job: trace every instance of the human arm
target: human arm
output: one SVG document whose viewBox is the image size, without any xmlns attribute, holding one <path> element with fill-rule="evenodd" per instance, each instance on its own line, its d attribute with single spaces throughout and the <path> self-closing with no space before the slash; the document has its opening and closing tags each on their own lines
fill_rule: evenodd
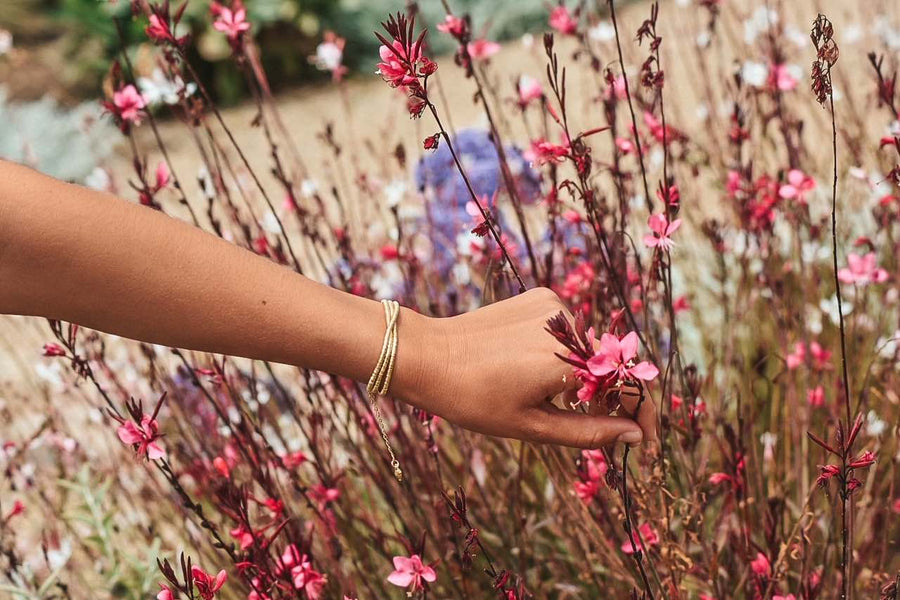
<svg viewBox="0 0 900 600">
<path fill-rule="evenodd" d="M 77 323 L 90 328 L 156 344 L 298 365 L 365 382 L 380 354 L 385 325 L 381 304 L 322 285 L 260 256 L 161 213 L 80 186 L 63 183 L 21 166 L 0 162 L 0 313 L 30 315 Z M 489 434 L 584 447 L 599 447 L 629 432 L 638 436 L 625 441 L 640 441 L 640 429 L 630 418 L 590 417 L 552 408 L 545 398 L 563 392 L 562 376 L 570 369 L 553 355 L 563 347 L 542 329 L 547 318 L 564 307 L 550 290 L 536 290 L 457 317 L 438 320 L 401 308 L 397 359 L 391 391 L 395 396 L 467 428 Z"/>
</svg>

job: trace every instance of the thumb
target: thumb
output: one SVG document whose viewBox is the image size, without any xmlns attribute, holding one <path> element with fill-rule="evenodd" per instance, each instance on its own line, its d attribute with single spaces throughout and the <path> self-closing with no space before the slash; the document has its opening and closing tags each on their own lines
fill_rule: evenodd
<svg viewBox="0 0 900 600">
<path fill-rule="evenodd" d="M 536 409 L 533 418 L 540 419 L 540 425 L 534 428 L 536 434 L 531 441 L 553 444 L 585 449 L 596 449 L 614 443 L 638 444 L 643 440 L 642 428 L 633 420 L 628 418 L 608 416 L 593 416 L 569 410 L 563 410 L 549 404 Z"/>
</svg>

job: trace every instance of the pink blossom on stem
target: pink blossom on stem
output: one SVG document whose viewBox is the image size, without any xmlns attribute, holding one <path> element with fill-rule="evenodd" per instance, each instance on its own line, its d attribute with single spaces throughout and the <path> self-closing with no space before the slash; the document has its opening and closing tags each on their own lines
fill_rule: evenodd
<svg viewBox="0 0 900 600">
<path fill-rule="evenodd" d="M 657 248 L 663 252 L 670 252 L 675 244 L 670 237 L 681 225 L 681 219 L 676 219 L 669 223 L 664 213 L 660 213 L 649 216 L 648 225 L 653 233 L 645 235 L 644 240 L 645 245 L 652 248 Z"/>
<path fill-rule="evenodd" d="M 475 61 L 483 61 L 487 60 L 498 53 L 502 47 L 498 43 L 481 38 L 468 43 L 467 48 L 469 56 Z"/>
<path fill-rule="evenodd" d="M 466 24 L 464 19 L 453 15 L 447 15 L 442 23 L 437 24 L 436 28 L 440 31 L 448 34 L 456 38 L 462 37 L 466 30 Z"/>
<path fill-rule="evenodd" d="M 413 45 L 412 52 L 408 54 L 400 40 L 393 40 L 391 49 L 384 45 L 380 46 L 379 51 L 381 61 L 377 66 L 377 71 L 387 83 L 393 87 L 403 88 L 417 83 L 417 79 L 414 65 L 421 59 L 421 52 L 418 45 Z"/>
<path fill-rule="evenodd" d="M 779 191 L 779 196 L 784 199 L 795 199 L 804 206 L 807 202 L 806 197 L 807 193 L 816 188 L 816 180 L 797 169 L 793 169 L 788 172 L 788 182 L 780 186 Z"/>
<path fill-rule="evenodd" d="M 520 107 L 524 108 L 534 101 L 543 97 L 543 90 L 539 81 L 526 75 L 522 75 L 519 80 L 518 85 L 518 90 L 519 96 L 518 103 Z"/>
<path fill-rule="evenodd" d="M 848 262 L 848 267 L 840 269 L 838 273 L 838 277 L 841 282 L 863 286 L 873 283 L 882 283 L 888 279 L 887 271 L 877 266 L 877 258 L 874 252 L 870 252 L 863 256 L 858 255 L 854 253 L 850 253 L 847 258 Z"/>
<path fill-rule="evenodd" d="M 806 355 L 806 346 L 801 342 L 797 342 L 794 347 L 794 351 L 788 354 L 785 359 L 787 368 L 790 370 L 796 369 L 804 363 Z"/>
<path fill-rule="evenodd" d="M 569 154 L 569 146 L 553 144 L 541 138 L 532 142 L 530 148 L 526 153 L 526 157 L 537 165 L 543 165 L 549 163 L 562 163 Z"/>
<path fill-rule="evenodd" d="M 549 26 L 562 35 L 573 35 L 577 30 L 577 22 L 566 6 L 561 5 L 555 7 L 551 12 L 549 18 Z"/>
<path fill-rule="evenodd" d="M 769 560 L 764 553 L 758 552 L 756 558 L 750 562 L 750 566 L 753 573 L 762 578 L 768 578 L 771 574 L 771 566 Z"/>
<path fill-rule="evenodd" d="M 247 31 L 251 28 L 251 24 L 246 20 L 246 10 L 241 3 L 237 2 L 232 8 L 221 6 L 211 6 L 211 9 L 216 17 L 216 20 L 213 25 L 214 29 L 223 33 L 232 41 L 236 41 Z"/>
<path fill-rule="evenodd" d="M 197 588 L 198 592 L 203 600 L 213 600 L 216 594 L 223 586 L 227 579 L 227 574 L 225 570 L 220 570 L 215 577 L 208 573 L 195 564 L 191 569 L 191 576 L 194 584 Z"/>
<path fill-rule="evenodd" d="M 163 458 L 167 455 L 157 442 L 160 437 L 157 420 L 144 413 L 139 424 L 131 420 L 123 422 L 117 429 L 117 434 L 120 440 L 125 444 L 138 446 L 137 451 L 138 455 L 143 455 L 152 460 L 158 460 Z"/>
<path fill-rule="evenodd" d="M 825 399 L 824 396 L 824 390 L 823 386 L 819 385 L 812 389 L 807 392 L 807 399 L 808 403 L 811 407 L 818 408 L 824 406 Z"/>
<path fill-rule="evenodd" d="M 395 586 L 408 588 L 408 592 L 412 593 L 420 590 L 424 588 L 423 581 L 430 583 L 436 581 L 436 571 L 430 566 L 423 564 L 421 558 L 418 554 L 414 554 L 408 557 L 396 556 L 393 559 L 394 571 L 388 576 L 387 581 Z"/>
<path fill-rule="evenodd" d="M 592 374 L 598 377 L 604 377 L 614 375 L 619 381 L 630 378 L 649 381 L 655 378 L 659 373 L 657 367 L 646 361 L 635 364 L 634 360 L 637 354 L 639 340 L 636 332 L 630 332 L 620 339 L 611 333 L 604 333 L 601 337 L 598 350 L 594 356 L 587 361 L 587 366 Z"/>
<path fill-rule="evenodd" d="M 169 25 L 166 21 L 162 19 L 156 14 L 151 14 L 149 17 L 149 23 L 145 30 L 146 35 L 153 41 L 160 42 L 166 42 L 174 39 L 171 32 Z"/>
<path fill-rule="evenodd" d="M 175 597 L 170 587 L 164 584 L 160 584 L 161 591 L 157 594 L 156 599 L 159 600 L 175 600 Z"/>
<path fill-rule="evenodd" d="M 770 67 L 769 72 L 768 85 L 773 88 L 783 91 L 790 91 L 796 89 L 799 81 L 792 75 L 788 66 L 783 64 L 777 64 Z"/>
<path fill-rule="evenodd" d="M 143 109 L 147 106 L 144 97 L 137 90 L 134 85 L 129 84 L 114 93 L 112 102 L 113 108 L 112 112 L 124 123 L 130 123 L 136 125 L 140 124 L 144 115 Z"/>
<path fill-rule="evenodd" d="M 634 540 L 638 550 L 643 552 L 645 550 L 644 543 L 648 546 L 658 545 L 659 539 L 657 532 L 651 527 L 649 523 L 643 523 L 639 528 L 640 536 L 636 531 L 634 535 Z M 621 545 L 622 552 L 630 555 L 635 552 L 635 547 L 631 542 L 631 538 Z"/>
</svg>

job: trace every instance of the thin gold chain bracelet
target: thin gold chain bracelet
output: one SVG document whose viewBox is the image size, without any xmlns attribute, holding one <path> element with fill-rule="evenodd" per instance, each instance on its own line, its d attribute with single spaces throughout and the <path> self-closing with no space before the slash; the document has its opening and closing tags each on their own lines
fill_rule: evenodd
<svg viewBox="0 0 900 600">
<path fill-rule="evenodd" d="M 389 389 L 396 359 L 398 341 L 397 326 L 400 309 L 399 302 L 392 300 L 381 300 L 385 312 L 386 330 L 380 355 L 375 368 L 367 383 L 367 394 L 374 415 L 376 419 L 385 445 L 390 456 L 394 475 L 398 482 L 403 482 L 403 474 L 388 437 L 386 424 L 377 402 L 378 396 L 385 396 Z"/>
</svg>

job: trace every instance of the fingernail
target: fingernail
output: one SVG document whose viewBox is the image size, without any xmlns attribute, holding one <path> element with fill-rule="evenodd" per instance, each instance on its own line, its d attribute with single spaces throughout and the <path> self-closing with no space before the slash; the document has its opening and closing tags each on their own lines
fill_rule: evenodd
<svg viewBox="0 0 900 600">
<path fill-rule="evenodd" d="M 617 437 L 617 442 L 627 444 L 636 444 L 642 442 L 642 432 L 638 430 L 634 430 L 632 431 L 628 431 L 621 434 Z"/>
</svg>

